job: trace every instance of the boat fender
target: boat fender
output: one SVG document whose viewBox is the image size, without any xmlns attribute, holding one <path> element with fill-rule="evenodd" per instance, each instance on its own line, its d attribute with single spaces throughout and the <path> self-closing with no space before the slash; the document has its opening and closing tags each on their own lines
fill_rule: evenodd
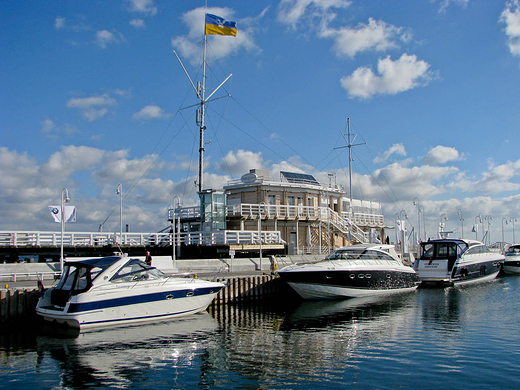
<svg viewBox="0 0 520 390">
<path fill-rule="evenodd" d="M 272 255 L 270 256 L 271 268 L 271 274 L 274 275 L 278 269 L 278 265 L 276 259 L 274 255 Z"/>
</svg>

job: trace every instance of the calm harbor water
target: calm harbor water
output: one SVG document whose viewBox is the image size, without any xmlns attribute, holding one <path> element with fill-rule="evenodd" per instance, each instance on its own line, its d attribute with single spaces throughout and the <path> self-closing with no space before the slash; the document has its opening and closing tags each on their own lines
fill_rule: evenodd
<svg viewBox="0 0 520 390">
<path fill-rule="evenodd" d="M 520 277 L 508 276 L 490 282 L 472 286 L 440 289 L 423 289 L 380 299 L 306 302 L 273 308 L 226 309 L 226 313 L 203 314 L 165 323 L 101 330 L 77 334 L 51 330 L 0 333 L 0 389 L 100 389 L 104 388 L 189 389 L 321 389 L 341 388 L 364 389 L 493 389 L 520 388 Z"/>
</svg>

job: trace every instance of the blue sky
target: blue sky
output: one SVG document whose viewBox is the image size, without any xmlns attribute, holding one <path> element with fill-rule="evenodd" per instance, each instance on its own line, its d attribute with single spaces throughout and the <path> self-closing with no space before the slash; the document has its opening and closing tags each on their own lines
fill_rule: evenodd
<svg viewBox="0 0 520 390">
<path fill-rule="evenodd" d="M 326 182 L 328 173 L 334 171 L 337 182 L 348 189 L 348 159 L 343 138 L 349 116 L 356 142 L 367 144 L 353 148 L 353 196 L 382 202 L 387 223 L 393 225 L 396 213 L 405 210 L 411 225 L 417 225 L 417 207 L 412 204 L 415 197 L 424 208 L 427 234 L 434 237 L 442 213 L 449 217 L 445 227 L 460 236 L 462 225 L 456 211 L 462 210 L 465 238 L 476 237 L 470 230 L 478 215 L 489 216 L 492 242 L 501 240 L 503 226 L 506 241 L 512 241 L 512 218 L 520 217 L 520 160 L 517 133 L 520 121 L 520 1 L 448 0 L 387 1 L 307 0 L 252 1 L 208 1 L 208 12 L 237 22 L 238 37 L 208 36 L 208 88 L 215 88 L 230 74 L 234 75 L 215 96 L 224 98 L 210 104 L 207 112 L 205 188 L 219 188 L 253 168 L 269 169 L 274 177 L 281 170 L 307 172 Z M 186 206 L 196 204 L 198 132 L 194 117 L 195 94 L 173 52 L 177 52 L 193 80 L 201 80 L 204 1 L 178 1 L 145 0 L 24 2 L 5 0 L 0 10 L 0 26 L 4 40 L 0 49 L 0 92 L 2 141 L 0 145 L 0 230 L 59 230 L 46 206 L 59 204 L 62 188 L 67 187 L 79 220 L 66 230 L 95 231 L 110 214 L 103 231 L 115 231 L 119 228 L 117 185 L 122 183 L 124 196 L 124 222 L 133 231 L 156 231 L 166 226 L 166 211 L 176 194 Z"/>
</svg>

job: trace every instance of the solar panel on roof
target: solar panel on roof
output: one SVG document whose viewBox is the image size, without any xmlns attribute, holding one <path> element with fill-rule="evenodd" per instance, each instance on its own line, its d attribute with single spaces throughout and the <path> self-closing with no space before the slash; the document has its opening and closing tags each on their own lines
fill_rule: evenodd
<svg viewBox="0 0 520 390">
<path fill-rule="evenodd" d="M 299 173 L 281 171 L 280 173 L 288 182 L 293 183 L 307 184 L 316 185 L 320 185 L 319 183 L 312 175 Z"/>
</svg>

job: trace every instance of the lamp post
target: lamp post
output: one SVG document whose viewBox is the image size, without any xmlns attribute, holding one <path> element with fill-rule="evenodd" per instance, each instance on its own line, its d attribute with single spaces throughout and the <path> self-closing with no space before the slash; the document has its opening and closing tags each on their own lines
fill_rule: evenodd
<svg viewBox="0 0 520 390">
<path fill-rule="evenodd" d="M 418 238 L 416 241 L 417 245 L 421 240 L 420 221 L 420 209 L 419 200 L 416 196 L 413 201 L 413 205 L 415 205 L 417 209 L 418 225 Z"/>
<path fill-rule="evenodd" d="M 122 184 L 118 184 L 116 191 L 116 195 L 119 195 L 120 199 L 120 242 L 118 243 L 122 244 L 123 243 L 122 236 L 122 201 L 123 195 L 122 188 Z"/>
<path fill-rule="evenodd" d="M 475 222 L 476 228 L 474 229 L 475 231 L 475 235 L 476 235 L 475 239 L 478 240 L 478 227 L 477 223 L 483 223 L 482 222 L 482 216 L 481 218 L 482 213 L 478 213 L 480 214 L 475 217 Z M 477 218 L 480 221 L 478 222 L 477 222 Z"/>
<path fill-rule="evenodd" d="M 65 222 L 64 203 L 66 203 L 70 200 L 67 187 L 62 189 L 61 198 L 61 216 L 60 220 L 61 224 L 61 242 L 60 259 L 60 263 L 61 271 L 63 271 L 64 253 L 64 228 Z"/>
<path fill-rule="evenodd" d="M 502 238 L 501 249 L 503 253 L 505 246 L 504 229 L 504 221 L 505 221 L 507 225 L 507 218 L 502 218 Z"/>
<path fill-rule="evenodd" d="M 515 244 L 516 240 L 515 242 L 515 222 L 517 221 L 515 217 L 511 217 L 510 220 L 511 224 L 512 222 L 513 228 L 513 240 L 512 244 Z"/>
<path fill-rule="evenodd" d="M 399 213 L 400 226 L 401 230 L 401 244 L 402 242 L 401 249 L 401 261 L 404 261 L 405 247 L 405 237 L 406 239 L 405 232 L 405 226 L 404 221 L 405 220 L 408 218 L 405 210 L 401 210 Z M 404 220 L 403 219 L 403 212 L 404 214 Z"/>
<path fill-rule="evenodd" d="M 461 228 L 461 237 L 463 240 L 464 236 L 464 219 L 462 215 L 462 211 L 460 208 L 457 212 L 457 216 L 458 215 L 460 216 Z"/>
<path fill-rule="evenodd" d="M 445 223 L 448 219 L 445 213 L 442 213 L 440 216 L 439 230 L 439 234 L 440 238 L 445 238 L 443 232 L 444 234 L 444 221 Z"/>
<path fill-rule="evenodd" d="M 175 224 L 176 216 L 175 199 L 177 199 L 177 203 L 179 208 L 180 208 L 180 199 L 178 195 L 173 196 L 172 207 L 172 255 L 173 267 L 176 268 L 176 241 L 177 243 L 175 230 L 176 222 Z M 179 232 L 180 230 L 180 220 L 177 226 Z M 179 245 L 180 243 L 180 236 L 179 238 Z"/>
<path fill-rule="evenodd" d="M 490 230 L 490 221 L 492 220 L 492 216 L 490 215 L 488 215 L 483 218 L 486 220 L 487 220 L 487 240 L 488 244 L 486 245 L 491 245 Z"/>
<path fill-rule="evenodd" d="M 423 221 L 423 230 L 425 238 L 425 241 L 427 241 L 427 234 L 425 226 L 425 219 L 424 210 L 424 206 L 420 205 L 422 206 L 419 206 L 419 213 L 422 213 L 423 215 L 422 219 Z"/>
</svg>

